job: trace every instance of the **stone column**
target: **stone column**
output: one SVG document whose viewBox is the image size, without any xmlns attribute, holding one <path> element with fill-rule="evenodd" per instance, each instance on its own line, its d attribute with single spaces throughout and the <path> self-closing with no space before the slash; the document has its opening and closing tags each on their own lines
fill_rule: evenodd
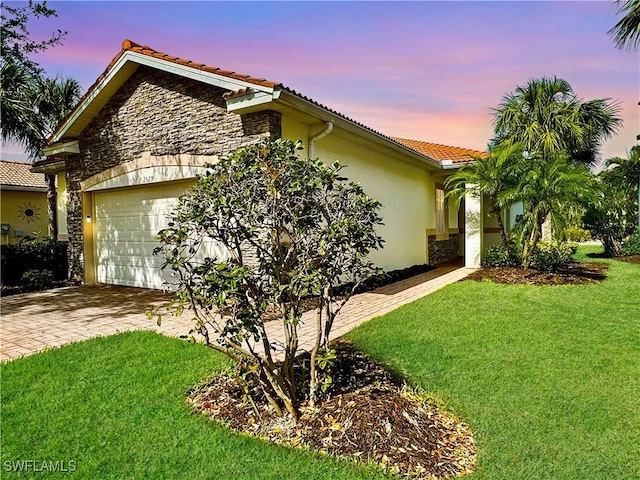
<svg viewBox="0 0 640 480">
<path fill-rule="evenodd" d="M 482 200 L 480 196 L 475 193 L 475 184 L 466 184 L 467 192 L 465 196 L 465 267 L 470 268 L 480 268 L 483 242 L 483 227 Z"/>
</svg>

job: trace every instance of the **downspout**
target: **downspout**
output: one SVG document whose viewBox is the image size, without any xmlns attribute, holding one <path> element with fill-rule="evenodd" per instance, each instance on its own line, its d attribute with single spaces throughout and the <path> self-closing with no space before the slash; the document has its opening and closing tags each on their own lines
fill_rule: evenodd
<svg viewBox="0 0 640 480">
<path fill-rule="evenodd" d="M 325 128 L 309 137 L 309 159 L 315 159 L 316 155 L 315 142 L 320 139 L 328 135 L 332 132 L 334 125 L 332 121 L 326 121 Z"/>
</svg>

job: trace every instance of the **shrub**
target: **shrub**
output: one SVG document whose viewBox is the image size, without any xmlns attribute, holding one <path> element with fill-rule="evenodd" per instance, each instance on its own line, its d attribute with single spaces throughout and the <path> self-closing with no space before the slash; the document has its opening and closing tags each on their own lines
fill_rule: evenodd
<svg viewBox="0 0 640 480">
<path fill-rule="evenodd" d="M 575 253 L 577 248 L 577 244 L 570 242 L 542 241 L 538 243 L 533 254 L 530 267 L 537 270 L 551 272 L 555 272 L 558 268 L 566 266 L 572 262 L 572 258 Z"/>
<path fill-rule="evenodd" d="M 53 272 L 49 270 L 30 269 L 23 273 L 21 278 L 21 282 L 29 289 L 38 290 L 42 289 L 49 288 L 53 285 L 54 277 Z"/>
<path fill-rule="evenodd" d="M 583 242 L 591 240 L 591 234 L 588 230 L 578 227 L 569 227 L 565 229 L 565 235 L 567 240 L 571 242 Z"/>
<path fill-rule="evenodd" d="M 302 146 L 287 140 L 274 140 L 243 148 L 207 168 L 207 174 L 200 176 L 191 192 L 181 197 L 167 228 L 159 232 L 160 245 L 154 252 L 164 257 L 163 267 L 171 272 L 176 293 L 175 313 L 189 307 L 196 320 L 194 332 L 203 335 L 209 346 L 227 355 L 236 362 L 245 380 L 255 385 L 278 415 L 288 413 L 297 420 L 301 403 L 306 394 L 312 406 L 330 378 L 324 375 L 325 366 L 333 354 L 329 344 L 329 337 L 335 317 L 363 280 L 381 271 L 368 260 L 370 250 L 381 248 L 383 241 L 375 232 L 381 222 L 379 202 L 367 196 L 359 184 L 345 181 L 340 163 L 327 165 L 318 160 L 301 158 L 298 153 Z M 298 352 L 298 326 L 302 313 L 301 299 L 310 294 L 318 296 L 317 327 L 310 355 L 308 374 L 294 369 L 294 361 Z M 262 319 L 268 305 L 277 306 L 285 340 L 282 346 L 270 341 Z M 222 247 L 220 255 L 212 256 L 199 248 L 212 241 Z M 343 283 L 349 283 L 351 288 L 342 299 L 336 299 L 336 288 Z M 280 363 L 273 353 L 282 353 L 283 359 Z M 304 386 L 305 375 L 309 379 L 308 388 Z"/>
<path fill-rule="evenodd" d="M 635 234 L 626 239 L 623 243 L 622 247 L 622 251 L 624 255 L 640 255 L 640 234 Z"/>
<path fill-rule="evenodd" d="M 594 202 L 587 208 L 583 217 L 583 224 L 590 231 L 593 238 L 602 241 L 606 256 L 618 256 L 622 254 L 622 243 L 625 238 L 636 233 L 638 226 L 638 215 L 637 202 L 634 195 L 630 195 L 628 187 L 624 185 L 616 175 L 616 169 L 602 171 L 598 176 L 599 197 L 598 201 Z"/>
<path fill-rule="evenodd" d="M 482 263 L 482 267 L 514 267 L 520 264 L 521 260 L 519 252 L 512 246 L 505 245 L 504 243 L 498 243 L 489 247 Z"/>
<path fill-rule="evenodd" d="M 20 285 L 23 274 L 30 270 L 49 270 L 52 274 L 54 280 L 66 280 L 68 264 L 67 253 L 67 242 L 58 242 L 48 237 L 43 237 L 32 239 L 25 239 L 16 244 L 1 245 L 1 268 L 3 285 Z"/>
</svg>

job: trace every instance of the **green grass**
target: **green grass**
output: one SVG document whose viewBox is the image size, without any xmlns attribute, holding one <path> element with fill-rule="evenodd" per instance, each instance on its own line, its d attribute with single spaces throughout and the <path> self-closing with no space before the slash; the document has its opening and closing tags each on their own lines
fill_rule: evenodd
<svg viewBox="0 0 640 480">
<path fill-rule="evenodd" d="M 473 479 L 640 479 L 640 266 L 612 261 L 608 279 L 598 286 L 554 287 L 508 286 L 482 282 L 460 282 L 364 325 L 349 335 L 364 349 L 439 398 L 473 427 L 479 451 L 479 465 Z M 6 462 L 22 460 L 74 461 L 78 468 L 73 478 L 234 479 L 356 479 L 383 478 L 379 471 L 303 451 L 280 447 L 233 433 L 190 412 L 183 398 L 190 387 L 229 365 L 219 355 L 202 347 L 145 331 L 86 341 L 1 365 L 1 478 L 14 478 L 5 471 Z M 30 472 L 23 477 L 47 477 L 63 475 Z"/>
<path fill-rule="evenodd" d="M 77 469 L 71 478 L 106 479 L 276 479 L 299 478 L 365 479 L 384 477 L 373 469 L 356 466 L 346 461 L 337 462 L 328 457 L 265 443 L 258 439 L 235 434 L 199 416 L 190 413 L 184 398 L 190 387 L 226 365 L 219 355 L 200 345 L 194 345 L 148 332 L 135 332 L 87 341 L 18 360 L 1 366 L 2 424 L 1 478 L 26 477 L 66 477 L 69 473 L 34 473 L 12 474 L 5 471 L 6 462 L 25 460 L 75 462 Z"/>
<path fill-rule="evenodd" d="M 359 346 L 424 388 L 435 393 L 471 425 L 475 433 L 479 454 L 479 465 L 473 479 L 640 479 L 640 266 L 611 261 L 608 279 L 600 285 L 548 287 L 512 286 L 481 282 L 458 283 L 366 324 L 349 335 Z M 581 249 L 579 256 L 584 259 L 588 250 Z"/>
</svg>

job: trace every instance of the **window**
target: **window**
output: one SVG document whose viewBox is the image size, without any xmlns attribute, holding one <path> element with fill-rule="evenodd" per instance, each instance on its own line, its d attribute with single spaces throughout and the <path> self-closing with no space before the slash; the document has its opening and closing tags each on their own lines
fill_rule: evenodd
<svg viewBox="0 0 640 480">
<path fill-rule="evenodd" d="M 436 200 L 435 204 L 436 212 L 435 218 L 436 222 L 436 235 L 442 235 L 447 233 L 446 226 L 446 217 L 445 213 L 446 211 L 445 206 L 446 204 L 444 196 L 445 193 L 443 189 L 439 188 L 436 188 Z"/>
</svg>

